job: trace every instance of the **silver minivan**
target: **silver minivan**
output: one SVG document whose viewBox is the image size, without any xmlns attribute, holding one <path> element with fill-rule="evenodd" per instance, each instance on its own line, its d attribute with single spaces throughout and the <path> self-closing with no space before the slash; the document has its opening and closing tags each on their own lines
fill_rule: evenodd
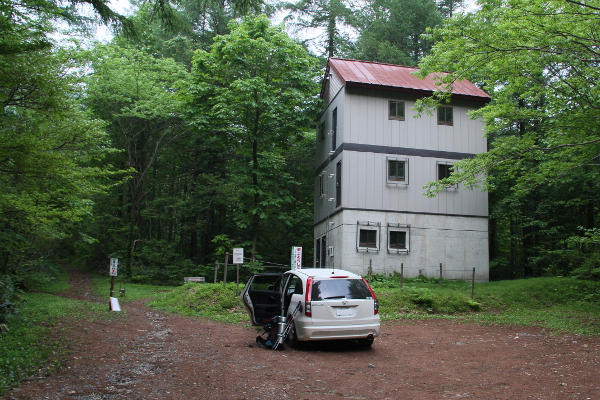
<svg viewBox="0 0 600 400">
<path fill-rule="evenodd" d="M 261 326 L 277 316 L 294 317 L 287 340 L 290 345 L 295 346 L 304 341 L 343 339 L 357 339 L 362 346 L 372 346 L 375 337 L 380 334 L 380 318 L 378 312 L 378 301 L 369 284 L 361 276 L 344 270 L 319 268 L 291 270 L 281 274 L 260 273 L 252 275 L 241 294 L 241 298 L 248 311 L 253 325 Z"/>
</svg>

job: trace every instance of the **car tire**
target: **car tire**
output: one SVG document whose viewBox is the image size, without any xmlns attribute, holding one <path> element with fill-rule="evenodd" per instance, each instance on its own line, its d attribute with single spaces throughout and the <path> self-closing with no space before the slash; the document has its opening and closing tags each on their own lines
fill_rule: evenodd
<svg viewBox="0 0 600 400">
<path fill-rule="evenodd" d="M 292 321 L 291 325 L 290 330 L 286 339 L 286 341 L 289 346 L 293 348 L 299 348 L 301 344 L 297 337 L 295 326 L 294 322 Z"/>
<path fill-rule="evenodd" d="M 374 338 L 371 334 L 369 337 L 365 338 L 358 339 L 358 346 L 366 348 L 371 347 L 374 341 Z"/>
</svg>

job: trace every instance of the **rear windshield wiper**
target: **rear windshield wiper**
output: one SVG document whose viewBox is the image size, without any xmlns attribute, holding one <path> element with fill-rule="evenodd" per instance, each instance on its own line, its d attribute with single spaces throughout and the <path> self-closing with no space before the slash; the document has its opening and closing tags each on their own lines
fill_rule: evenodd
<svg viewBox="0 0 600 400">
<path fill-rule="evenodd" d="M 324 300 L 329 299 L 345 298 L 347 297 L 342 295 L 340 296 L 335 296 L 325 297 Z"/>
</svg>

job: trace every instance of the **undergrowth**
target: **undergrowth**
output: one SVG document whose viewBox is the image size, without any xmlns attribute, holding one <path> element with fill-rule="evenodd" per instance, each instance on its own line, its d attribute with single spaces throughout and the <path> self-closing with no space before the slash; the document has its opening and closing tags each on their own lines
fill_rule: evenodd
<svg viewBox="0 0 600 400">
<path fill-rule="evenodd" d="M 380 313 L 383 320 L 444 318 L 459 319 L 484 324 L 503 324 L 537 326 L 556 333 L 600 335 L 600 283 L 569 278 L 539 278 L 492 282 L 478 283 L 472 288 L 470 282 L 445 280 L 440 288 L 439 279 L 420 277 L 404 280 L 402 290 L 398 276 L 383 277 L 375 276 L 371 283 L 380 301 Z M 474 298 L 471 299 L 471 289 L 474 289 Z"/>
<path fill-rule="evenodd" d="M 160 309 L 188 316 L 205 317 L 224 322 L 233 323 L 244 323 L 248 322 L 248 316 L 239 297 L 236 294 L 236 283 L 220 284 L 209 284 L 187 283 L 164 296 L 149 303 L 150 306 Z"/>
</svg>

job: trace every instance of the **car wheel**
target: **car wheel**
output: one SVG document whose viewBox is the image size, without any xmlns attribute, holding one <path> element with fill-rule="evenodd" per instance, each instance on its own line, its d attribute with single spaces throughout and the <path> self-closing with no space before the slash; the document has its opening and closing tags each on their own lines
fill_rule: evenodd
<svg viewBox="0 0 600 400">
<path fill-rule="evenodd" d="M 359 346 L 367 348 L 372 346 L 372 345 L 374 341 L 374 337 L 373 335 L 369 335 L 367 338 L 364 338 L 358 339 L 358 342 Z"/>
<path fill-rule="evenodd" d="M 286 339 L 287 344 L 294 348 L 296 348 L 300 347 L 300 342 L 297 338 L 297 336 L 294 322 L 292 321 L 291 325 L 290 330 Z"/>
</svg>

